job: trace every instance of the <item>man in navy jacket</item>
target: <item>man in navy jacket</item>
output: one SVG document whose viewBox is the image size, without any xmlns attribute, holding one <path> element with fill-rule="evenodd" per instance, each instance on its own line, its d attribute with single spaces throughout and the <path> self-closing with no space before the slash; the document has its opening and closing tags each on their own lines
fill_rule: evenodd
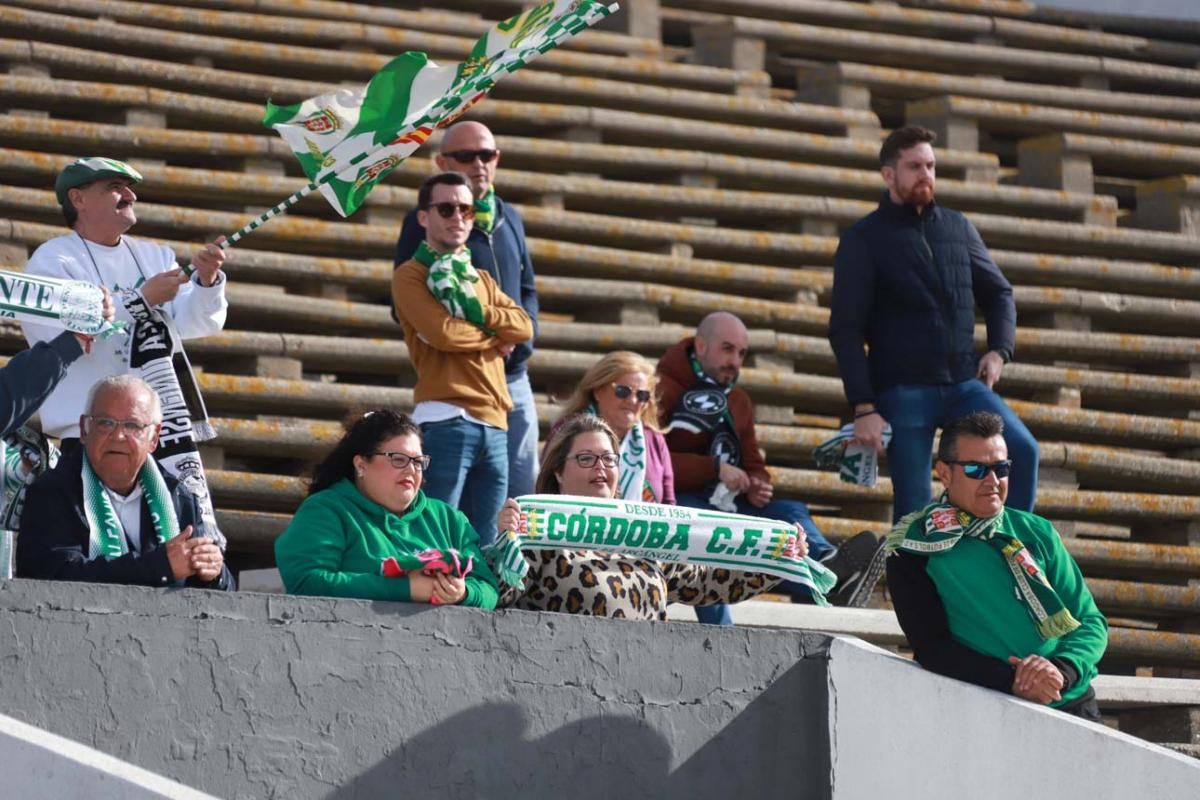
<svg viewBox="0 0 1200 800">
<path fill-rule="evenodd" d="M 517 210 L 503 201 L 495 192 L 493 184 L 500 154 L 491 131 L 481 123 L 468 121 L 455 124 L 445 132 L 436 162 L 441 171 L 456 171 L 467 175 L 476 204 L 476 220 L 467 242 L 473 266 L 489 274 L 505 294 L 522 306 L 533 322 L 535 339 L 537 334 L 538 305 L 532 261 L 526 244 L 523 221 Z M 509 497 L 532 493 L 537 473 L 538 424 L 533 395 L 525 365 L 534 350 L 532 339 L 516 346 L 505 362 L 507 386 L 514 406 L 508 415 Z M 405 218 L 397 245 L 394 263 L 397 267 L 411 259 L 426 235 L 414 209 Z"/>
<path fill-rule="evenodd" d="M 880 151 L 881 173 L 887 188 L 878 208 L 844 232 L 836 255 L 829 335 L 855 422 L 855 441 L 880 449 L 885 423 L 893 429 L 887 455 L 894 492 L 894 519 L 926 506 L 931 498 L 932 443 L 938 427 L 975 411 L 991 411 L 1003 417 L 1007 447 L 1013 463 L 1008 506 L 1032 512 L 1036 497 L 1039 451 L 1034 437 L 992 389 L 1014 352 L 1016 311 L 1011 287 L 989 255 L 976 229 L 962 214 L 934 203 L 935 167 L 934 132 L 912 125 L 890 133 Z M 980 358 L 974 350 L 974 327 L 977 306 L 986 320 L 987 350 Z"/>
</svg>

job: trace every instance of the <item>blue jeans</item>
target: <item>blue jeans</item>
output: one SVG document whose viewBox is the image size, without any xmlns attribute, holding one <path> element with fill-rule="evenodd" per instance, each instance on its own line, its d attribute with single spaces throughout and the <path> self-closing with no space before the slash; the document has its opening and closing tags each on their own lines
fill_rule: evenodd
<svg viewBox="0 0 1200 800">
<path fill-rule="evenodd" d="M 820 560 L 834 551 L 834 547 L 823 535 L 813 521 L 806 505 L 802 501 L 785 499 L 773 499 L 760 509 L 747 501 L 743 494 L 736 498 L 737 513 L 747 515 L 801 524 L 806 533 L 809 546 L 809 557 Z M 700 622 L 708 624 L 732 625 L 731 615 L 727 604 L 695 607 L 697 618 Z M 694 508 L 711 509 L 708 498 L 711 493 L 702 495 L 677 492 L 676 499 L 677 505 Z M 808 591 L 805 587 L 785 581 L 780 587 L 788 592 Z"/>
<path fill-rule="evenodd" d="M 533 493 L 538 471 L 538 421 L 534 398 L 527 373 L 510 378 L 507 385 L 514 407 L 508 414 L 508 496 L 514 497 Z"/>
<path fill-rule="evenodd" d="M 507 433 L 503 430 L 468 421 L 462 416 L 421 425 L 425 453 L 431 457 L 431 464 L 425 473 L 423 489 L 428 496 L 441 500 L 463 512 L 480 539 L 480 546 L 488 545 L 497 537 L 496 518 L 507 495 L 508 481 Z"/>
<path fill-rule="evenodd" d="M 892 438 L 888 450 L 888 460 L 894 494 L 893 519 L 898 520 L 907 513 L 922 508 L 931 501 L 932 448 L 935 432 L 949 423 L 974 411 L 992 411 L 1003 418 L 1005 428 L 1004 437 L 1013 466 L 1006 506 L 1032 512 L 1036 499 L 1039 458 L 1038 444 L 1026 427 L 997 394 L 990 390 L 977 378 L 955 384 L 937 385 L 897 385 L 878 393 L 876 407 L 892 428 Z"/>
</svg>

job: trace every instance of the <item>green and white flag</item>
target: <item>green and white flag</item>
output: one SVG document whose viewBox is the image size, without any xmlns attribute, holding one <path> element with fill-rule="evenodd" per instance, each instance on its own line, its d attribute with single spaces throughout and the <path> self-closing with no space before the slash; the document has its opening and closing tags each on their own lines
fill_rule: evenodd
<svg viewBox="0 0 1200 800">
<path fill-rule="evenodd" d="M 439 66 L 425 53 L 410 51 L 393 58 L 361 89 L 338 90 L 285 107 L 268 103 L 264 124 L 278 131 L 299 159 L 305 173 L 341 216 L 348 216 L 361 206 L 370 190 L 441 127 L 448 125 L 486 95 L 498 80 L 617 10 L 617 5 L 607 6 L 595 0 L 552 0 L 498 23 L 476 42 L 466 62 Z"/>
</svg>

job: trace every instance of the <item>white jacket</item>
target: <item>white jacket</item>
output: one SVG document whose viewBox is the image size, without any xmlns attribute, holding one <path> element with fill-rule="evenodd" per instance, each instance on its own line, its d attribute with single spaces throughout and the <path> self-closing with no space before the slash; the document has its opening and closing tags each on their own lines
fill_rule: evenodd
<svg viewBox="0 0 1200 800">
<path fill-rule="evenodd" d="M 177 267 L 174 251 L 165 246 L 127 236 L 114 248 L 86 241 L 75 232 L 45 242 L 31 255 L 25 270 L 29 274 L 77 280 L 105 286 L 114 293 L 117 318 L 129 322 L 129 316 L 115 296 L 118 291 L 139 288 L 148 278 Z M 59 437 L 79 437 L 79 416 L 84 413 L 88 391 L 100 378 L 128 371 L 130 336 L 116 333 L 106 339 L 98 338 L 93 342 L 91 354 L 74 362 L 61 382 L 41 407 L 40 414 L 43 430 L 47 435 Z M 195 278 L 180 288 L 175 298 L 161 307 L 174 321 L 175 328 L 184 339 L 203 337 L 220 332 L 226 322 L 227 307 L 224 274 L 220 274 L 213 287 L 202 287 Z M 54 338 L 62 330 L 38 324 L 21 323 L 29 344 Z"/>
</svg>

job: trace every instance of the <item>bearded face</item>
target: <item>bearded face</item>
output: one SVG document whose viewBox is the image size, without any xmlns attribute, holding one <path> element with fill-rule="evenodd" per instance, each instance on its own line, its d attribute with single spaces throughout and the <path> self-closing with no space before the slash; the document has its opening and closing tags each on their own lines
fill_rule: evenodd
<svg viewBox="0 0 1200 800">
<path fill-rule="evenodd" d="M 922 142 L 900 152 L 894 166 L 890 165 L 883 167 L 882 174 L 893 202 L 903 205 L 910 205 L 921 211 L 934 200 L 936 173 L 936 162 L 931 145 Z"/>
</svg>

